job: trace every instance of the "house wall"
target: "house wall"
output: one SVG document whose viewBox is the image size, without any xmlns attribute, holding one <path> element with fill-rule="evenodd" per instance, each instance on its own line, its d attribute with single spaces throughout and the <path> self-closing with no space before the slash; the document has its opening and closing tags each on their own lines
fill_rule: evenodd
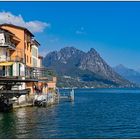
<svg viewBox="0 0 140 140">
<path fill-rule="evenodd" d="M 32 66 L 34 67 L 38 67 L 38 46 L 34 44 L 32 46 Z"/>
<path fill-rule="evenodd" d="M 19 67 L 18 63 L 14 63 L 13 66 L 13 76 L 18 76 L 19 74 Z"/>
<path fill-rule="evenodd" d="M 54 89 L 55 91 L 56 87 L 56 83 L 57 81 L 56 77 L 53 77 L 52 81 L 48 81 L 47 83 L 48 87 L 47 85 L 48 89 L 49 92 L 49 89 Z"/>
<path fill-rule="evenodd" d="M 31 49 L 32 51 L 31 44 L 31 35 L 29 33 L 22 29 L 10 26 L 4 25 L 0 27 L 7 30 L 8 30 L 17 36 L 20 40 L 21 41 L 17 44 L 16 49 L 16 51 L 10 51 L 11 58 L 15 59 L 18 55 L 19 58 L 24 58 L 26 65 L 31 67 L 32 65 L 32 54 Z"/>
<path fill-rule="evenodd" d="M 39 57 L 38 60 L 38 67 L 42 67 L 42 58 Z"/>
<path fill-rule="evenodd" d="M 22 63 L 20 63 L 20 76 L 25 76 L 25 65 Z"/>
<path fill-rule="evenodd" d="M 30 95 L 34 94 L 33 93 L 33 86 L 34 86 L 33 82 L 28 82 L 30 83 L 26 83 L 26 88 L 30 88 L 31 90 Z"/>
<path fill-rule="evenodd" d="M 13 64 L 13 76 L 23 76 L 21 77 L 25 76 L 25 65 L 21 63 L 17 62 Z"/>
<path fill-rule="evenodd" d="M 17 44 L 16 49 L 15 51 L 10 51 L 11 60 L 12 58 L 14 61 L 17 56 L 20 58 L 24 58 L 24 54 L 23 56 L 24 52 L 23 54 L 24 50 L 24 30 L 16 28 L 9 26 L 4 26 L 6 25 L 0 27 L 7 30 L 8 30 L 17 36 L 21 41 Z"/>
<path fill-rule="evenodd" d="M 20 40 L 21 41 L 17 44 L 16 49 L 15 51 L 10 51 L 10 55 L 13 61 L 14 60 L 16 59 L 16 57 L 21 58 L 23 58 L 26 65 L 27 66 L 31 67 L 32 65 L 32 53 L 31 49 L 32 51 L 31 44 L 31 35 L 23 29 L 18 28 L 10 26 L 4 25 L 0 27 L 7 30 L 8 30 L 17 36 Z M 27 83 L 29 84 L 25 84 L 23 85 L 27 88 L 30 88 L 31 89 L 31 93 L 33 92 L 32 85 L 32 83 Z M 14 74 L 16 75 L 18 73 L 18 67 L 16 64 L 14 67 Z M 22 66 L 22 73 L 24 73 L 23 71 L 26 69 Z M 16 72 L 17 69 L 17 73 Z"/>
<path fill-rule="evenodd" d="M 0 47 L 0 62 L 5 61 L 6 61 L 10 60 L 9 51 L 9 50 L 3 47 Z"/>
<path fill-rule="evenodd" d="M 40 59 L 38 58 L 37 68 L 38 67 L 40 67 Z"/>
<path fill-rule="evenodd" d="M 25 53 L 26 61 L 26 65 L 32 67 L 32 50 L 31 41 L 31 37 L 29 33 L 25 32 L 24 36 L 25 34 Z"/>
<path fill-rule="evenodd" d="M 48 86 L 48 88 L 52 88 L 55 89 L 56 85 L 56 83 L 52 81 L 48 81 L 50 82 L 47 82 Z"/>
<path fill-rule="evenodd" d="M 5 40 L 4 33 L 0 33 L 0 44 L 4 44 L 5 42 Z"/>
<path fill-rule="evenodd" d="M 33 67 L 42 67 L 42 57 L 38 57 L 38 47 L 34 44 L 35 45 L 31 45 L 31 41 L 32 37 L 30 33 L 23 29 L 18 28 L 6 25 L 1 26 L 1 28 L 8 30 L 14 34 L 15 34 L 18 39 L 19 37 L 19 41 L 20 40 L 16 47 L 16 50 L 9 50 L 9 54 L 14 61 L 17 58 L 15 57 L 23 58 L 26 66 Z M 19 63 L 18 62 L 13 64 L 13 76 L 19 76 L 19 68 L 20 70 L 20 76 L 24 76 L 25 68 L 24 64 L 20 63 L 21 65 L 20 69 L 19 67 Z M 19 89 L 30 88 L 31 90 L 30 94 L 32 95 L 33 93 L 33 89 L 34 83 L 32 82 L 28 83 L 23 83 L 22 85 L 18 86 Z M 44 88 L 44 92 L 45 92 L 47 88 L 54 89 L 56 88 L 56 81 L 55 76 L 52 81 L 47 82 L 47 84 L 48 86 Z M 1 55 L 0 56 L 6 55 L 6 50 L 0 50 Z M 42 84 L 43 82 L 39 83 L 37 84 Z M 26 77 L 21 77 L 24 78 Z"/>
</svg>

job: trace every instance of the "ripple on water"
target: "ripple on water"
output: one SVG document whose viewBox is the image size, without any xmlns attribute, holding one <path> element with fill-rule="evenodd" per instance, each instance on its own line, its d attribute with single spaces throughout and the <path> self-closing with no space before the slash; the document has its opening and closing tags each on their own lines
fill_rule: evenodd
<svg viewBox="0 0 140 140">
<path fill-rule="evenodd" d="M 10 113 L 5 113 L 7 114 L 0 113 L 0 138 L 140 138 L 140 101 L 139 103 L 140 97 L 140 90 L 129 90 L 103 89 L 92 89 L 88 90 L 76 90 L 75 97 L 75 103 L 67 102 L 61 102 L 57 105 L 46 108 L 35 108 L 37 107 L 20 108 Z"/>
</svg>

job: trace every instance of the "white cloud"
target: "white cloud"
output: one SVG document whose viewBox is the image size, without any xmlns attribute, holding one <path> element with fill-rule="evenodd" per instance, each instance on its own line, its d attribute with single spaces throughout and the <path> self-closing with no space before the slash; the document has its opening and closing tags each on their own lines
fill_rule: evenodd
<svg viewBox="0 0 140 140">
<path fill-rule="evenodd" d="M 76 34 L 83 35 L 87 34 L 86 33 L 84 27 L 82 27 L 78 30 L 76 30 Z"/>
<path fill-rule="evenodd" d="M 0 24 L 7 23 L 13 24 L 15 25 L 24 27 L 28 29 L 32 32 L 34 33 L 37 32 L 43 32 L 45 28 L 50 26 L 50 24 L 45 22 L 38 21 L 34 20 L 36 21 L 25 21 L 21 15 L 13 15 L 12 13 L 8 12 L 0 12 Z"/>
</svg>

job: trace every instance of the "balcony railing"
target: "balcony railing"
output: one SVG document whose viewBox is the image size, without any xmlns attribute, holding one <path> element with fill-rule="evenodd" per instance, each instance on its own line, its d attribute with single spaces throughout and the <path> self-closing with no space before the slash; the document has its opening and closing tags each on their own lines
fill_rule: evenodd
<svg viewBox="0 0 140 140">
<path fill-rule="evenodd" d="M 1 43 L 0 41 L 0 47 L 8 47 L 12 49 L 15 49 L 17 47 L 15 45 L 10 42 Z"/>
<path fill-rule="evenodd" d="M 25 59 L 21 57 L 15 56 L 16 57 L 12 57 L 11 56 L 10 61 L 19 62 L 25 63 Z"/>
<path fill-rule="evenodd" d="M 0 56 L 0 62 L 9 61 L 10 61 L 10 57 L 5 57 L 7 56 L 3 57 Z"/>
<path fill-rule="evenodd" d="M 57 77 L 56 76 L 53 71 L 45 68 L 34 68 L 26 67 L 24 76 L 21 76 L 21 73 L 18 73 L 18 75 L 13 75 L 13 74 L 9 68 L 8 72 L 7 70 L 0 70 L 0 78 L 4 78 L 2 77 L 9 78 L 13 78 L 20 79 L 21 77 L 25 77 L 25 79 L 29 79 L 42 80 L 53 81 L 53 77 Z"/>
<path fill-rule="evenodd" d="M 15 62 L 20 62 L 24 63 L 25 61 L 23 60 L 25 59 L 17 56 L 13 57 L 5 57 L 7 56 L 3 57 L 0 56 L 0 62 L 4 62 L 7 61 L 12 62 L 10 61 Z"/>
<path fill-rule="evenodd" d="M 44 68 L 36 68 L 38 67 L 34 68 L 31 68 L 27 67 L 25 71 L 26 78 L 40 79 L 44 80 L 42 79 L 48 79 L 46 80 L 52 81 L 52 78 L 56 76 L 55 75 L 53 71 L 43 67 Z"/>
</svg>

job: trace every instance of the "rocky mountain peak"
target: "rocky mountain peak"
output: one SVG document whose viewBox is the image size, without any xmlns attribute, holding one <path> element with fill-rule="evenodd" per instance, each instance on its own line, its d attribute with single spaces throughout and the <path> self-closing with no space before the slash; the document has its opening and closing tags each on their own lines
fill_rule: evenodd
<svg viewBox="0 0 140 140">
<path fill-rule="evenodd" d="M 97 53 L 97 51 L 93 48 L 92 48 L 88 51 L 91 53 Z"/>
<path fill-rule="evenodd" d="M 90 49 L 87 53 L 77 49 L 73 47 L 65 47 L 59 51 L 50 53 L 45 57 L 43 62 L 45 66 L 50 68 L 54 68 L 56 72 L 62 76 L 67 75 L 67 76 L 71 76 L 86 80 L 93 80 L 93 81 L 98 79 L 102 84 L 102 81 L 103 79 L 109 81 L 118 85 L 130 85 L 132 84 L 128 81 L 124 79 L 111 68 L 102 58 L 97 51 L 93 48 Z M 79 76 L 81 77 L 78 77 Z"/>
<path fill-rule="evenodd" d="M 73 61 L 73 59 L 77 58 L 77 60 L 74 60 L 77 62 L 78 61 L 80 56 L 84 54 L 85 53 L 73 47 L 66 47 L 62 49 L 58 52 L 59 56 L 59 59 L 61 62 L 66 64 L 67 63 L 70 61 Z"/>
<path fill-rule="evenodd" d="M 73 47 L 64 47 L 66 48 L 62 48 L 60 51 L 60 53 L 64 55 L 65 54 L 69 55 L 70 56 L 71 56 L 78 52 L 82 52 L 81 51 Z"/>
</svg>

